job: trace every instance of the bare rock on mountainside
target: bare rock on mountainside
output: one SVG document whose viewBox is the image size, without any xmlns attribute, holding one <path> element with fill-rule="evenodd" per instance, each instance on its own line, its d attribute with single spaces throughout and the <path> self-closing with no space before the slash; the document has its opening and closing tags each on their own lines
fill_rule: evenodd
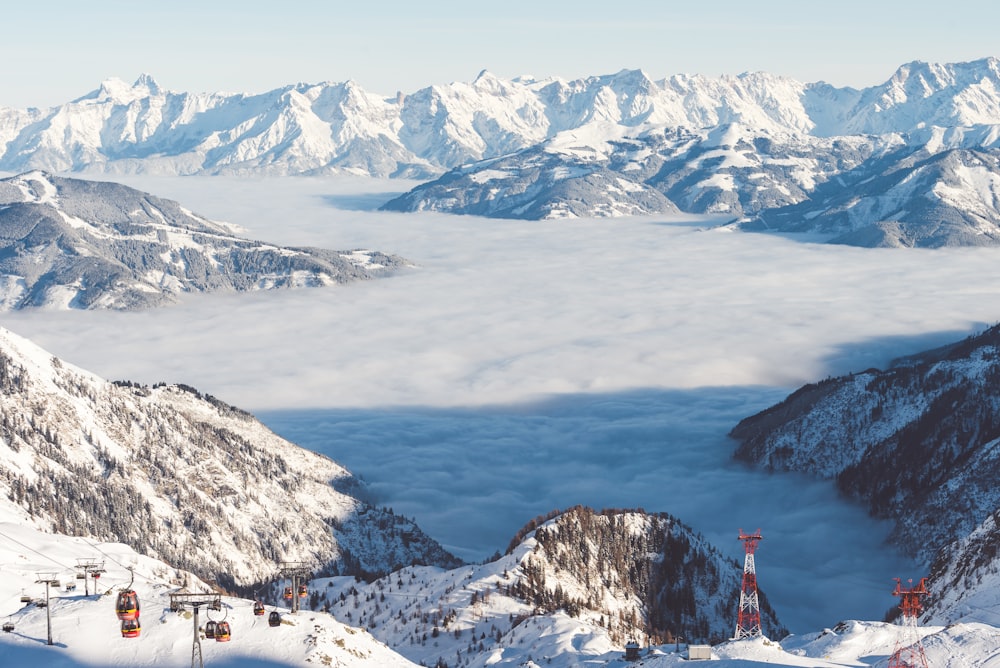
<svg viewBox="0 0 1000 668">
<path fill-rule="evenodd" d="M 183 292 L 243 291 L 326 286 L 382 276 L 406 264 L 401 258 L 367 250 L 335 251 L 313 248 L 285 248 L 236 236 L 229 227 L 197 216 L 176 203 L 119 184 L 57 177 L 38 171 L 0 180 L 0 308 L 11 310 L 31 307 L 134 310 L 175 303 Z"/>
<path fill-rule="evenodd" d="M 349 494 L 358 482 L 339 464 L 278 437 L 249 414 L 183 385 L 144 386 L 109 382 L 62 361 L 12 333 L 0 329 L 0 503 L 6 514 L 52 532 L 124 543 L 134 549 L 230 587 L 272 579 L 280 561 L 303 561 L 317 570 L 369 577 L 415 563 L 450 567 L 461 563 L 406 518 L 370 505 Z"/>
</svg>

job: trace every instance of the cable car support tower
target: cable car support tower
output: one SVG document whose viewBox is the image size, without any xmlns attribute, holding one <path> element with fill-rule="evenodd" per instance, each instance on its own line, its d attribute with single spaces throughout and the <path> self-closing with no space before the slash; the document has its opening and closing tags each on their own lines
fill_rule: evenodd
<svg viewBox="0 0 1000 668">
<path fill-rule="evenodd" d="M 280 566 L 280 573 L 281 577 L 290 579 L 292 583 L 291 587 L 292 599 L 290 605 L 291 613 L 297 613 L 300 608 L 299 600 L 300 598 L 300 586 L 308 582 L 311 576 L 311 570 L 306 562 L 282 562 Z"/>
<path fill-rule="evenodd" d="M 900 578 L 896 578 L 896 586 L 892 594 L 901 598 L 900 609 L 902 616 L 902 624 L 905 628 L 897 640 L 896 647 L 887 664 L 887 668 L 928 668 L 928 663 L 917 626 L 918 618 L 922 611 L 921 598 L 927 595 L 926 578 L 922 578 L 915 587 L 912 580 L 908 580 L 908 587 L 903 587 Z"/>
<path fill-rule="evenodd" d="M 754 555 L 759 542 L 762 538 L 759 528 L 755 534 L 746 534 L 740 529 L 738 539 L 744 542 L 745 550 L 745 557 L 737 624 L 733 640 L 759 637 L 763 636 L 761 624 Z"/>
<path fill-rule="evenodd" d="M 191 668 L 204 668 L 199 629 L 199 610 L 203 605 L 212 610 L 221 610 L 221 595 L 210 593 L 202 594 L 170 594 L 170 610 L 175 612 L 187 608 L 193 610 L 193 625 L 194 629 L 192 651 Z"/>
</svg>

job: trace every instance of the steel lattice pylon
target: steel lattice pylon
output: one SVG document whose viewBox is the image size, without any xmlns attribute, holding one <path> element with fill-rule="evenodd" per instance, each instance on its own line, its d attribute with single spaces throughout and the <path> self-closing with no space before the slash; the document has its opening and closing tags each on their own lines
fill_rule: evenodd
<svg viewBox="0 0 1000 668">
<path fill-rule="evenodd" d="M 921 597 L 927 596 L 926 578 L 922 578 L 916 586 L 912 585 L 912 580 L 908 580 L 909 587 L 903 587 L 900 579 L 896 577 L 896 586 L 893 592 L 894 596 L 901 597 L 900 609 L 902 614 L 902 625 L 906 628 L 897 641 L 895 650 L 888 662 L 887 668 L 928 668 L 928 664 L 922 643 L 921 637 L 917 629 L 917 621 L 922 609 Z"/>
<path fill-rule="evenodd" d="M 740 598 L 738 617 L 734 639 L 758 637 L 763 636 L 761 624 L 754 556 L 757 546 L 762 537 L 759 528 L 755 534 L 745 534 L 740 528 L 739 540 L 743 541 L 745 548 L 745 559 Z"/>
</svg>

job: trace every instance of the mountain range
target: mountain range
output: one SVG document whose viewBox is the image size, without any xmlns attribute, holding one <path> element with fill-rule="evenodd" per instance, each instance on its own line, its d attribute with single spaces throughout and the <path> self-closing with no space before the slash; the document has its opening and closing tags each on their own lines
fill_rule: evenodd
<svg viewBox="0 0 1000 668">
<path fill-rule="evenodd" d="M 286 248 L 238 237 L 232 227 L 202 218 L 176 203 L 115 183 L 60 177 L 36 171 L 0 180 L 0 309 L 12 310 L 30 307 L 135 310 L 176 302 L 182 294 L 215 291 L 245 291 L 334 285 L 382 276 L 407 264 L 401 258 L 369 250 L 332 251 L 314 248 Z"/>
<path fill-rule="evenodd" d="M 88 95 L 50 109 L 0 109 L 0 169 L 12 171 L 191 174 L 348 174 L 434 179 L 384 205 L 390 210 L 433 210 L 527 219 L 685 212 L 718 215 L 745 229 L 815 233 L 830 242 L 867 246 L 996 245 L 999 235 L 997 150 L 1000 144 L 1000 60 L 991 58 L 956 64 L 907 63 L 883 84 L 859 90 L 759 73 L 717 77 L 678 75 L 657 81 L 636 70 L 575 80 L 518 78 L 506 81 L 484 71 L 473 82 L 437 85 L 389 97 L 368 93 L 353 82 L 291 85 L 261 94 L 196 94 L 165 91 L 147 74 L 131 85 L 110 79 Z"/>
</svg>

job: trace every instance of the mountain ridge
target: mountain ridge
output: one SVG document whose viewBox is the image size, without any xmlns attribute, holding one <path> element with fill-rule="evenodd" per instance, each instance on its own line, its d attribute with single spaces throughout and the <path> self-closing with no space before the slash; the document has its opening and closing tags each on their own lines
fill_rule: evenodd
<svg viewBox="0 0 1000 668">
<path fill-rule="evenodd" d="M 602 120 L 628 127 L 647 125 L 699 128 L 741 123 L 774 132 L 830 136 L 905 133 L 930 125 L 949 127 L 1000 123 L 1000 60 L 992 56 L 975 61 L 940 65 L 915 61 L 901 66 L 887 82 L 860 90 L 794 80 L 760 71 L 731 76 L 675 75 L 656 81 L 639 69 L 577 79 L 502 79 L 484 70 L 470 83 L 437 84 L 391 98 L 369 93 L 353 81 L 293 84 L 261 93 L 186 93 L 165 90 L 147 73 L 130 85 L 118 79 L 105 80 L 97 90 L 67 103 L 46 109 L 17 110 L 0 106 L 0 169 L 16 172 L 38 169 L 59 172 L 95 170 L 104 173 L 230 173 L 313 174 L 339 171 L 381 176 L 427 177 L 476 160 L 496 157 L 531 146 L 562 132 Z M 360 156 L 366 151 L 376 151 L 369 165 Z"/>
<path fill-rule="evenodd" d="M 383 276 L 407 264 L 402 258 L 370 250 L 331 251 L 317 248 L 287 248 L 235 236 L 232 226 L 208 220 L 173 202 L 116 183 L 66 178 L 36 171 L 0 180 L 0 309 L 59 308 L 137 310 L 176 302 L 185 293 L 217 291 L 243 291 L 328 286 Z"/>
</svg>

